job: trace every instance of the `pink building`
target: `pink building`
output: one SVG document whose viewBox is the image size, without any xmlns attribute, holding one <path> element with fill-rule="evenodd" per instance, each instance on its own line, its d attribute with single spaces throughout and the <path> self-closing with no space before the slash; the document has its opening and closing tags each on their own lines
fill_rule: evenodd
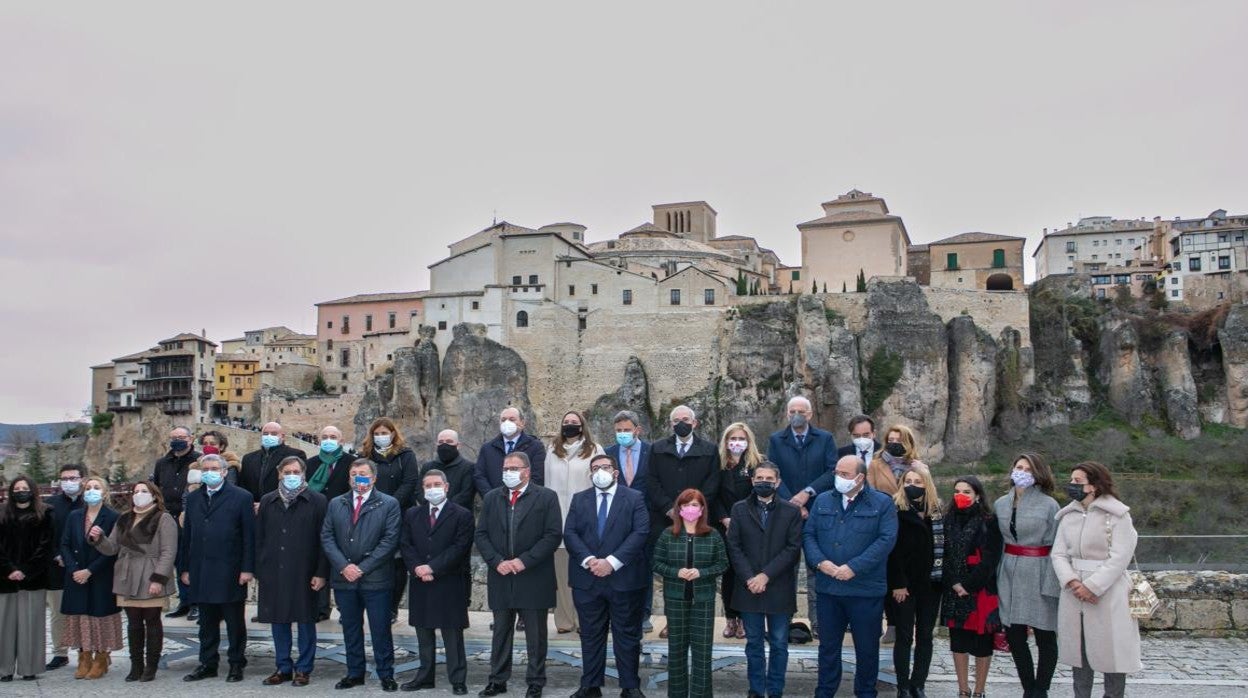
<svg viewBox="0 0 1248 698">
<path fill-rule="evenodd" d="M 405 332 L 419 324 L 424 313 L 423 300 L 428 292 L 413 292 L 361 294 L 349 297 L 317 303 L 317 342 L 322 373 L 331 393 L 359 392 L 366 375 L 369 361 L 364 336 L 382 332 Z"/>
</svg>

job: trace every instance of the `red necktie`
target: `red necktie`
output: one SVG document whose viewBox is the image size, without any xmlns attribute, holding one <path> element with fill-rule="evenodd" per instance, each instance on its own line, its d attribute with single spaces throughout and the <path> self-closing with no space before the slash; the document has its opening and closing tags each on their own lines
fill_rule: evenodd
<svg viewBox="0 0 1248 698">
<path fill-rule="evenodd" d="M 510 506 L 514 508 L 516 502 L 520 494 L 519 490 L 512 490 L 510 493 Z"/>
<path fill-rule="evenodd" d="M 362 506 L 363 496 L 357 494 L 355 507 L 353 512 L 352 523 L 354 524 L 358 522 L 358 520 Z"/>
<path fill-rule="evenodd" d="M 429 528 L 431 529 L 435 526 L 437 518 L 437 507 L 431 509 L 429 520 Z"/>
</svg>

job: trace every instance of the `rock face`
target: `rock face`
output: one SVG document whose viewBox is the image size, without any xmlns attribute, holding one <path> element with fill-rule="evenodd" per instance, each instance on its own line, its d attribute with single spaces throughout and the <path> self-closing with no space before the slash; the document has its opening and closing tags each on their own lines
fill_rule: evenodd
<svg viewBox="0 0 1248 698">
<path fill-rule="evenodd" d="M 1248 428 L 1248 305 L 1238 304 L 1231 309 L 1223 327 L 1219 332 L 1226 383 L 1227 400 L 1226 423 L 1241 428 Z"/>
<path fill-rule="evenodd" d="M 949 396 L 948 343 L 945 325 L 930 309 L 919 287 L 912 282 L 874 280 L 868 285 L 866 329 L 859 341 L 859 357 L 864 383 L 870 386 L 872 364 L 877 351 L 901 361 L 900 376 L 874 414 L 881 435 L 890 424 L 906 424 L 916 431 L 923 459 L 938 462 L 943 459 L 943 437 L 945 433 Z"/>
<path fill-rule="evenodd" d="M 798 371 L 802 386 L 793 392 L 809 396 L 814 406 L 816 421 L 840 435 L 850 419 L 861 412 L 861 377 L 858 365 L 857 338 L 846 329 L 843 319 L 829 320 L 829 314 L 823 302 L 814 296 L 801 296 L 798 300 L 797 331 L 798 337 Z"/>
<path fill-rule="evenodd" d="M 1171 431 L 1181 438 L 1188 440 L 1198 438 L 1201 433 L 1201 424 L 1197 398 L 1197 388 L 1193 377 L 1186 332 L 1172 331 L 1165 338 L 1161 346 L 1154 354 L 1153 359 L 1161 396 L 1161 404 Z"/>
<path fill-rule="evenodd" d="M 969 315 L 950 320 L 948 327 L 948 395 L 949 407 L 944 440 L 945 458 L 958 462 L 976 461 L 988 453 L 990 445 L 990 431 L 997 400 L 997 344 L 987 333 L 977 327 Z"/>
<path fill-rule="evenodd" d="M 1150 375 L 1145 369 L 1140 357 L 1138 335 L 1133 323 L 1121 312 L 1114 310 L 1102 317 L 1098 322 L 1099 346 L 1099 363 L 1097 370 L 1098 379 L 1105 390 L 1109 405 L 1132 424 L 1139 426 L 1144 415 L 1153 412 L 1155 408 L 1155 396 Z"/>
<path fill-rule="evenodd" d="M 648 407 L 650 403 L 649 384 L 644 367 L 639 359 L 634 356 L 629 358 L 624 370 L 623 382 L 617 391 L 601 396 L 587 412 L 586 417 L 590 424 L 591 432 L 605 448 L 614 443 L 614 417 L 619 411 L 628 410 L 635 412 L 641 421 L 639 425 L 644 435 L 653 434 L 654 418 L 649 413 Z"/>
</svg>

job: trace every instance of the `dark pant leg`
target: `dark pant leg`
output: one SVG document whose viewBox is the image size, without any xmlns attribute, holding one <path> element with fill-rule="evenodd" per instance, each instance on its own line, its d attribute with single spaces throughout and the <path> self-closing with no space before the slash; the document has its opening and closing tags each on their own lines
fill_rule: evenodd
<svg viewBox="0 0 1248 698">
<path fill-rule="evenodd" d="M 463 629 L 458 627 L 448 627 L 441 630 L 446 656 L 446 666 L 449 679 L 452 684 L 466 684 L 466 656 L 464 642 Z"/>
<path fill-rule="evenodd" d="M 328 617 L 331 611 L 331 603 L 330 596 L 331 592 L 329 584 L 325 584 L 317 593 L 319 614 Z"/>
<path fill-rule="evenodd" d="M 526 683 L 531 686 L 539 686 L 544 687 L 546 683 L 546 659 L 548 643 L 547 619 L 549 614 L 549 609 L 521 609 L 519 613 L 525 624 L 525 631 L 526 648 L 528 655 L 528 664 L 526 672 Z"/>
<path fill-rule="evenodd" d="M 910 687 L 912 644 L 914 640 L 917 604 L 916 594 L 912 593 L 903 602 L 897 602 L 890 593 L 885 602 L 886 609 L 891 609 L 892 618 L 895 625 L 895 640 L 892 653 L 898 689 L 902 691 Z"/>
<path fill-rule="evenodd" d="M 406 568 L 402 557 L 394 559 L 393 563 L 394 571 L 393 573 L 394 585 L 392 589 L 392 614 L 397 614 L 399 610 L 404 593 L 408 586 L 407 580 L 410 578 L 410 573 Z"/>
<path fill-rule="evenodd" d="M 392 594 L 391 589 L 361 591 L 368 619 L 376 672 L 379 679 L 393 679 L 393 668 L 394 652 L 391 626 Z"/>
<path fill-rule="evenodd" d="M 829 594 L 818 594 L 818 621 L 820 629 L 819 646 L 819 668 L 816 698 L 832 698 L 837 692 L 842 679 L 843 670 L 841 657 L 845 631 L 849 624 L 849 618 L 836 597 Z"/>
<path fill-rule="evenodd" d="M 739 612 L 732 608 L 732 596 L 734 591 L 735 581 L 735 572 L 730 564 L 721 577 L 721 596 L 726 618 L 730 620 L 741 618 Z"/>
<path fill-rule="evenodd" d="M 707 601 L 694 603 L 689 613 L 689 632 L 691 652 L 689 679 L 689 698 L 700 698 L 713 696 L 711 661 L 714 638 L 715 603 L 713 599 Z"/>
<path fill-rule="evenodd" d="M 1035 689 L 1047 691 L 1051 688 L 1051 681 L 1056 668 L 1058 653 L 1057 632 L 1038 629 L 1032 629 L 1037 644 L 1039 657 L 1035 678 Z"/>
<path fill-rule="evenodd" d="M 435 684 L 436 670 L 436 630 L 432 628 L 416 628 L 420 665 L 415 676 L 415 681 L 419 684 Z M 450 649 L 448 645 L 448 667 L 450 662 Z"/>
<path fill-rule="evenodd" d="M 230 666 L 246 666 L 247 662 L 246 655 L 246 622 L 244 602 L 237 602 L 222 605 L 222 615 L 226 626 L 228 643 L 227 656 Z"/>
<path fill-rule="evenodd" d="M 220 624 L 223 618 L 222 606 L 218 604 L 198 604 L 199 612 L 199 629 L 198 633 L 200 645 L 199 661 L 202 666 L 215 669 L 219 666 Z"/>
<path fill-rule="evenodd" d="M 488 681 L 492 683 L 504 684 L 509 680 L 512 670 L 512 657 L 516 615 L 516 611 L 512 609 L 493 610 L 493 627 L 491 645 L 490 674 Z"/>
<path fill-rule="evenodd" d="M 912 688 L 924 689 L 933 656 L 933 634 L 939 611 L 941 596 L 941 587 L 927 583 L 920 583 L 915 589 L 916 593 L 915 598 L 916 605 L 914 634 L 915 644 L 912 669 L 909 682 Z"/>
<path fill-rule="evenodd" d="M 270 625 L 271 635 L 273 639 L 275 658 L 276 671 L 285 674 L 293 674 L 294 668 L 292 657 L 293 637 L 291 623 L 275 623 Z"/>
<path fill-rule="evenodd" d="M 772 696 L 781 696 L 785 690 L 788 658 L 789 628 L 793 617 L 787 614 L 766 614 L 768 652 L 769 652 L 765 695 Z"/>
<path fill-rule="evenodd" d="M 854 673 L 854 695 L 860 697 L 873 697 L 877 695 L 876 685 L 878 680 L 879 664 L 880 625 L 883 614 L 883 597 L 841 597 L 840 601 L 849 618 L 854 645 L 856 661 L 856 667 Z"/>
<path fill-rule="evenodd" d="M 610 615 L 609 624 L 615 658 L 615 664 L 619 678 L 618 682 L 621 689 L 640 688 L 639 668 L 642 634 L 641 630 L 643 595 L 641 590 L 617 593 L 611 597 L 611 591 L 604 584 L 604 593 L 608 595 L 607 600 Z"/>
<path fill-rule="evenodd" d="M 747 678 L 750 692 L 762 695 L 767 695 L 767 668 L 765 651 L 766 635 L 766 614 L 758 612 L 742 612 L 741 618 L 746 634 L 745 654 L 747 661 Z"/>
<path fill-rule="evenodd" d="M 298 635 L 298 649 L 299 655 L 295 665 L 295 670 L 309 675 L 313 669 L 317 651 L 317 633 L 315 623 L 297 623 Z"/>
<path fill-rule="evenodd" d="M 334 589 L 334 595 L 336 604 L 339 610 L 340 622 L 343 629 L 343 638 L 347 668 L 347 676 L 351 678 L 364 678 L 366 672 L 365 651 L 363 631 L 364 605 L 359 589 Z"/>
<path fill-rule="evenodd" d="M 642 617 L 643 621 L 649 619 L 652 613 L 653 608 L 654 590 L 654 575 L 650 573 L 647 577 L 647 585 L 643 601 Z M 657 537 L 649 538 L 645 547 L 645 562 L 647 570 L 652 570 L 655 550 L 657 543 Z"/>
<path fill-rule="evenodd" d="M 1015 624 L 1006 627 L 1006 636 L 1019 680 L 1024 692 L 1030 693 L 1035 687 L 1035 676 L 1033 660 L 1028 643 L 1028 626 Z"/>
<path fill-rule="evenodd" d="M 592 589 L 571 589 L 580 631 L 580 640 L 583 664 L 580 682 L 580 687 L 603 687 L 606 662 L 606 649 L 611 603 L 611 599 L 596 586 Z"/>
<path fill-rule="evenodd" d="M 665 613 L 667 618 L 668 638 L 668 695 L 685 698 L 689 691 L 689 672 L 690 626 L 689 617 L 691 610 L 691 605 L 682 600 L 665 599 Z"/>
</svg>

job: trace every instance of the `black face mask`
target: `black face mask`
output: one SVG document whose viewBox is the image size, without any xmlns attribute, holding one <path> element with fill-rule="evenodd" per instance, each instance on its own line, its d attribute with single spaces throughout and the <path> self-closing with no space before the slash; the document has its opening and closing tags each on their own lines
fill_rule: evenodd
<svg viewBox="0 0 1248 698">
<path fill-rule="evenodd" d="M 438 459 L 443 463 L 448 464 L 456 460 L 459 456 L 459 451 L 457 446 L 450 444 L 439 444 L 436 449 Z"/>
<path fill-rule="evenodd" d="M 757 482 L 753 484 L 753 493 L 759 497 L 764 498 L 771 497 L 776 491 L 775 483 L 769 482 Z"/>
<path fill-rule="evenodd" d="M 911 501 L 921 501 L 925 496 L 926 491 L 923 486 L 908 485 L 904 487 L 907 498 Z"/>
<path fill-rule="evenodd" d="M 29 491 L 19 491 L 13 493 L 13 498 L 16 503 L 23 504 L 31 502 L 33 499 L 33 493 Z"/>
<path fill-rule="evenodd" d="M 582 426 L 578 424 L 568 424 L 566 425 L 562 425 L 561 430 L 561 434 L 565 439 L 579 437 L 582 432 Z"/>
<path fill-rule="evenodd" d="M 891 442 L 886 444 L 885 449 L 888 454 L 896 458 L 904 457 L 906 451 L 905 447 L 902 443 L 896 442 Z"/>
<path fill-rule="evenodd" d="M 673 426 L 673 430 L 677 437 L 682 438 L 682 439 L 687 437 L 693 432 L 693 425 L 684 421 L 678 422 Z"/>
<path fill-rule="evenodd" d="M 1066 493 L 1070 499 L 1076 502 L 1082 502 L 1089 494 L 1083 490 L 1084 484 L 1068 483 L 1066 486 Z"/>
<path fill-rule="evenodd" d="M 169 442 L 171 450 L 176 453 L 186 450 L 190 445 L 188 441 L 183 439 L 174 439 Z"/>
</svg>

